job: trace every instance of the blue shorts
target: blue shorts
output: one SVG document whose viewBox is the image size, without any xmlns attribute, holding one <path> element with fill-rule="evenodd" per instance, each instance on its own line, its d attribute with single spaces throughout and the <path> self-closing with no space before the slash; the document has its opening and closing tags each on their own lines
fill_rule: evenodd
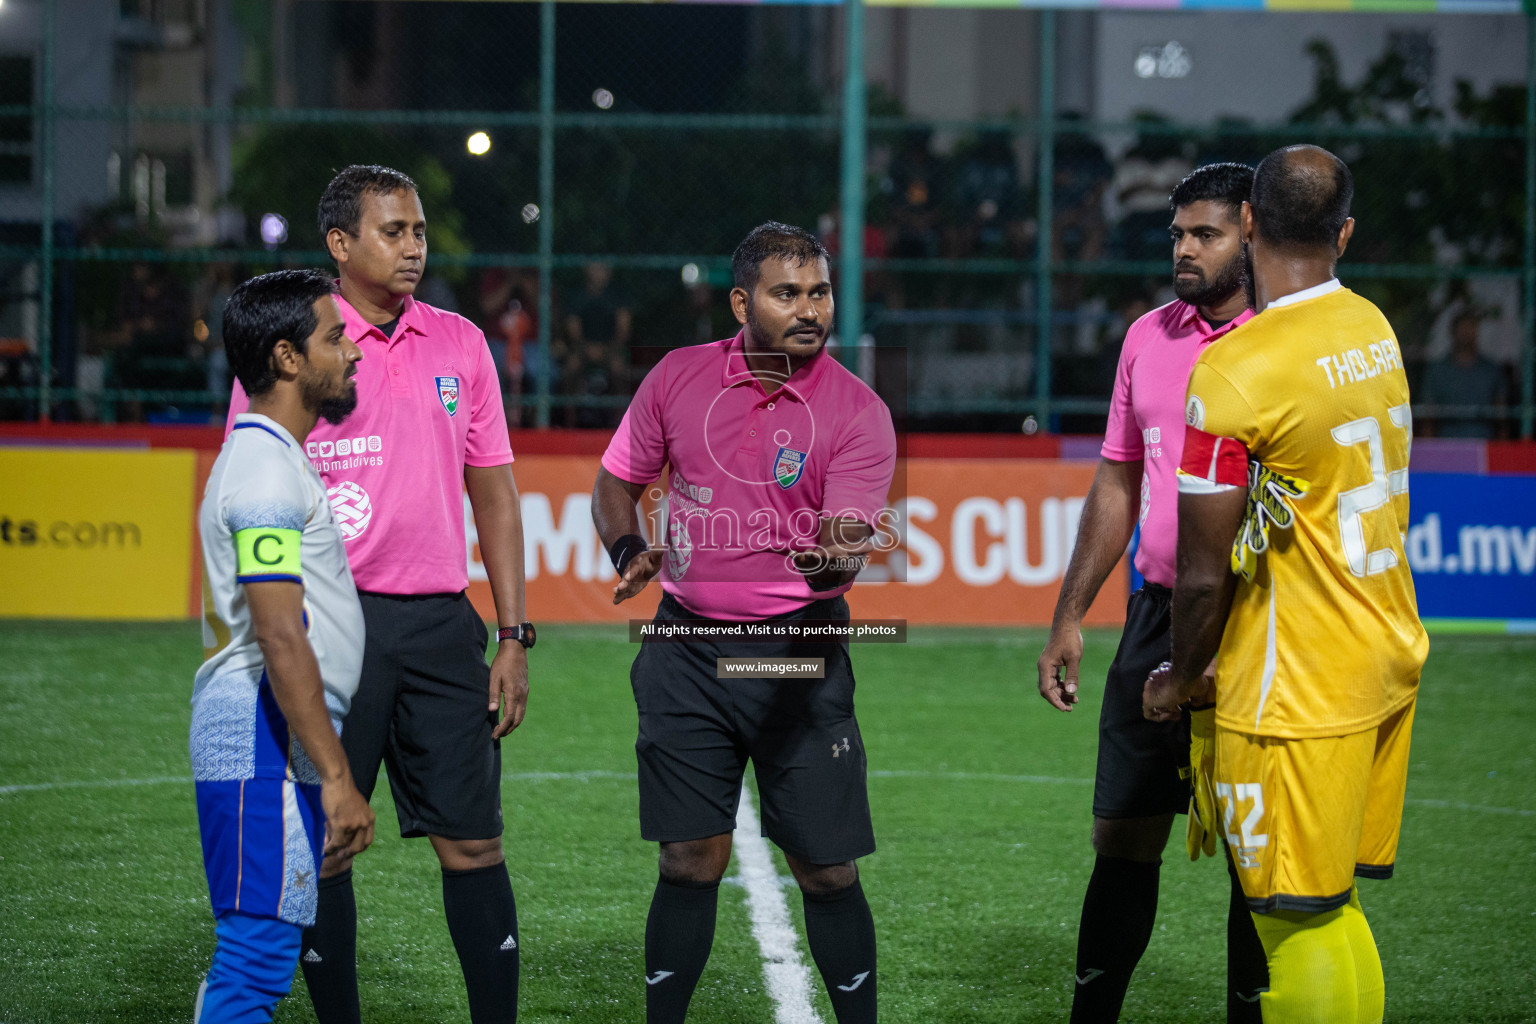
<svg viewBox="0 0 1536 1024">
<path fill-rule="evenodd" d="M 216 944 L 210 969 L 197 994 L 193 1017 L 194 1024 L 269 1024 L 279 1001 L 289 992 L 298 962 L 302 931 L 298 926 L 268 918 L 229 913 L 221 916 L 216 924 Z"/>
<path fill-rule="evenodd" d="M 272 918 L 304 927 L 314 924 L 317 902 L 317 877 L 324 840 L 324 820 L 317 774 L 291 736 L 264 673 L 257 679 L 238 674 L 213 681 L 194 698 L 191 748 L 204 864 L 215 917 L 231 913 Z"/>
</svg>

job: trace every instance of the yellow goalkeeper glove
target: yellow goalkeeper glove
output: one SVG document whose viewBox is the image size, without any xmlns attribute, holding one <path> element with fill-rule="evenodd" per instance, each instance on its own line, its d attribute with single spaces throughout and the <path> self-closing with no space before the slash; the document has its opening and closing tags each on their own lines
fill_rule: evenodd
<svg viewBox="0 0 1536 1024">
<path fill-rule="evenodd" d="M 1283 529 L 1291 529 L 1295 517 L 1288 503 L 1305 495 L 1311 486 L 1304 479 L 1287 477 L 1268 468 L 1256 460 L 1249 462 L 1249 490 L 1245 515 L 1233 544 L 1230 560 L 1232 572 L 1251 582 L 1257 570 L 1258 559 L 1269 547 L 1269 526 L 1273 524 Z"/>
<path fill-rule="evenodd" d="M 1219 814 L 1213 781 L 1215 750 L 1215 706 L 1190 709 L 1190 752 L 1191 792 L 1186 835 L 1186 848 L 1191 861 L 1198 860 L 1202 852 L 1209 856 L 1216 855 L 1219 832 Z"/>
</svg>

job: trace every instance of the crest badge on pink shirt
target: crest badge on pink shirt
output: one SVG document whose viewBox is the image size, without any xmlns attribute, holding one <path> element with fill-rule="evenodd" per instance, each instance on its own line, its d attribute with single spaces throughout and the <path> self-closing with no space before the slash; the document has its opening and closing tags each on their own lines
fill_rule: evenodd
<svg viewBox="0 0 1536 1024">
<path fill-rule="evenodd" d="M 774 473 L 775 480 L 782 489 L 787 489 L 798 481 L 804 469 L 806 458 L 806 453 L 780 446 L 775 460 Z"/>
<path fill-rule="evenodd" d="M 445 411 L 452 417 L 456 412 L 459 398 L 459 378 L 455 376 L 437 376 L 435 380 L 438 395 Z"/>
</svg>

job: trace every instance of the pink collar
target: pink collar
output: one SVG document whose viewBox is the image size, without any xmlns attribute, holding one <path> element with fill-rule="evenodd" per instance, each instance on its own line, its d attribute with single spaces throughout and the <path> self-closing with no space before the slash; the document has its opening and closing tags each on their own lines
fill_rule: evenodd
<svg viewBox="0 0 1536 1024">
<path fill-rule="evenodd" d="M 378 327 L 367 322 L 355 308 L 343 297 L 338 293 L 336 297 L 344 314 L 350 336 L 356 341 L 361 339 L 371 332 L 391 346 L 401 341 L 407 330 L 423 336 L 427 333 L 421 323 L 421 314 L 417 307 L 419 305 L 412 295 L 405 297 L 397 327 L 390 338 L 385 339 Z"/>
<path fill-rule="evenodd" d="M 1250 309 L 1245 309 L 1237 317 L 1218 328 L 1212 328 L 1208 322 L 1200 315 L 1198 307 L 1189 303 L 1184 303 L 1180 300 L 1184 307 L 1184 311 L 1180 319 L 1180 326 L 1187 327 L 1194 325 L 1201 335 L 1214 338 L 1223 334 L 1246 322 L 1256 314 Z"/>
<path fill-rule="evenodd" d="M 722 389 L 749 383 L 766 393 L 758 379 L 747 366 L 744 348 L 745 327 L 735 337 L 715 343 L 722 346 L 726 356 L 722 369 Z M 781 383 L 774 395 L 783 395 L 804 403 L 808 394 L 814 389 L 826 372 L 826 365 L 831 359 L 824 348 Z"/>
</svg>

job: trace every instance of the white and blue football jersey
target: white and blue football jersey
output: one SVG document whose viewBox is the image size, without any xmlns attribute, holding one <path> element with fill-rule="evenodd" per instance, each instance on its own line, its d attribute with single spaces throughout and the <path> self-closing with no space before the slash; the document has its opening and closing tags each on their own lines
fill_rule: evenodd
<svg viewBox="0 0 1536 1024">
<path fill-rule="evenodd" d="M 291 733 L 272 692 L 245 593 L 245 584 L 288 579 L 303 586 L 304 625 L 320 669 L 327 707 L 338 730 L 360 682 L 365 623 L 344 547 L 320 478 L 293 437 L 270 417 L 248 413 L 239 415 L 212 469 L 199 518 L 202 551 L 205 662 L 195 676 L 190 749 L 207 873 L 216 914 L 231 910 L 308 925 L 314 920 L 317 872 L 324 829 L 317 770 Z"/>
</svg>

